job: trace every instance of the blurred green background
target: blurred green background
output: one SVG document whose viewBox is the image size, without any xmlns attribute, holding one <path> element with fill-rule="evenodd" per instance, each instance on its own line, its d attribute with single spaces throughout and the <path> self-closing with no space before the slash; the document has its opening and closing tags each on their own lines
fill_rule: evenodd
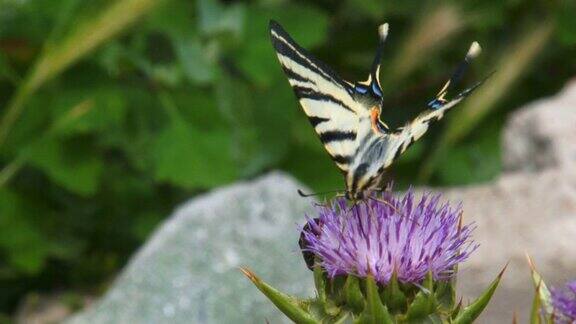
<svg viewBox="0 0 576 324">
<path fill-rule="evenodd" d="M 485 49 L 464 80 L 468 85 L 496 70 L 490 81 L 414 147 L 389 171 L 389 178 L 400 184 L 455 185 L 482 182 L 500 175 L 500 137 L 506 116 L 526 102 L 556 93 L 576 72 L 576 6 L 574 1 L 469 0 L 440 2 L 364 0 L 328 1 L 256 0 L 252 1 L 182 0 L 0 0 L 0 314 L 8 318 L 27 295 L 55 291 L 101 294 L 130 256 L 159 222 L 180 203 L 204 191 L 242 179 L 249 179 L 273 169 L 285 170 L 316 190 L 343 189 L 341 176 L 328 158 L 300 109 L 273 53 L 267 30 L 269 18 L 277 19 L 298 41 L 349 80 L 365 80 L 377 44 L 377 25 L 389 21 L 390 31 L 381 71 L 386 101 L 385 119 L 395 126 L 414 116 L 435 95 L 474 39 Z"/>
</svg>

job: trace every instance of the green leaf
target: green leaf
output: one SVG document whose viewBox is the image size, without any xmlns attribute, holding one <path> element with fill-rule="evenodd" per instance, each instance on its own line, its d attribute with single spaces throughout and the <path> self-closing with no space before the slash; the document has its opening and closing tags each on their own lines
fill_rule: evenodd
<svg viewBox="0 0 576 324">
<path fill-rule="evenodd" d="M 541 304 L 541 299 L 538 292 L 540 287 L 538 286 L 535 291 L 533 299 L 531 311 L 530 316 L 530 323 L 533 324 L 541 324 L 541 313 L 542 309 Z"/>
<path fill-rule="evenodd" d="M 256 91 L 253 110 L 254 112 L 254 125 L 257 131 L 258 141 L 261 148 L 261 160 L 263 163 L 262 168 L 277 164 L 288 155 L 289 146 L 292 139 L 289 133 L 295 120 L 295 116 L 300 112 L 298 106 L 292 104 L 294 101 L 294 96 L 290 88 L 286 86 L 285 79 L 278 82 L 274 82 L 270 87 L 263 91 Z M 254 167 L 253 173 L 260 171 Z"/>
<path fill-rule="evenodd" d="M 388 311 L 387 307 L 383 305 L 378 292 L 378 288 L 376 282 L 370 274 L 365 280 L 366 288 L 366 306 L 359 319 L 358 323 L 369 324 L 394 324 L 392 317 Z"/>
<path fill-rule="evenodd" d="M 319 263 L 316 263 L 313 270 L 315 287 L 317 292 L 317 299 L 321 302 L 319 303 L 325 304 L 326 300 L 326 276 Z"/>
<path fill-rule="evenodd" d="M 384 289 L 382 293 L 382 299 L 389 309 L 392 314 L 404 313 L 406 310 L 407 300 L 405 295 L 400 288 L 396 272 L 394 272 L 390 280 L 387 285 Z"/>
<path fill-rule="evenodd" d="M 463 300 L 462 302 L 462 297 L 461 297 L 458 303 L 451 312 L 450 317 L 450 319 L 454 320 L 458 315 L 460 312 L 462 308 Z"/>
<path fill-rule="evenodd" d="M 531 275 L 532 281 L 536 290 L 536 295 L 539 297 L 541 306 L 543 306 L 547 314 L 553 314 L 553 307 L 551 301 L 551 294 L 543 278 L 536 269 L 534 262 L 531 257 L 527 254 L 527 258 L 531 271 Z"/>
<path fill-rule="evenodd" d="M 281 6 L 271 9 L 264 9 L 254 6 L 247 11 L 246 28 L 244 35 L 243 45 L 235 58 L 239 68 L 257 84 L 261 86 L 270 84 L 276 79 L 282 78 L 284 87 L 288 87 L 272 46 L 270 40 L 268 28 L 268 23 L 270 19 L 278 20 L 302 47 L 311 49 L 325 41 L 327 34 L 328 20 L 325 13 L 310 6 L 295 3 L 288 6 Z"/>
<path fill-rule="evenodd" d="M 434 296 L 431 291 L 420 290 L 416 295 L 413 301 L 409 305 L 406 313 L 406 317 L 407 321 L 411 322 L 415 322 L 420 321 L 436 311 L 437 303 Z"/>
<path fill-rule="evenodd" d="M 319 140 L 315 138 L 311 138 L 315 142 L 316 149 L 300 144 L 292 146 L 290 151 L 288 151 L 286 160 L 281 166 L 293 175 L 299 180 L 307 184 L 311 185 L 313 190 L 318 191 L 323 191 L 343 188 L 342 177 L 335 165 L 326 152 L 323 151 L 322 145 Z M 313 133 L 309 136 L 316 136 Z M 309 131 L 314 132 L 310 128 Z"/>
<path fill-rule="evenodd" d="M 98 158 L 95 149 L 84 139 L 79 138 L 78 140 L 64 141 L 54 138 L 47 138 L 44 140 L 38 141 L 27 147 L 25 154 L 28 158 L 29 163 L 33 166 L 41 170 L 51 179 L 58 184 L 74 193 L 84 196 L 92 196 L 97 190 L 103 169 L 102 161 Z"/>
<path fill-rule="evenodd" d="M 197 2 L 199 15 L 199 24 L 201 32 L 208 35 L 227 32 L 238 34 L 242 33 L 245 13 L 245 6 L 241 3 L 237 3 L 225 6 L 216 0 L 198 0 Z"/>
<path fill-rule="evenodd" d="M 455 283 L 451 280 L 446 280 L 444 281 L 439 281 L 436 283 L 436 287 L 434 291 L 435 297 L 438 302 L 439 306 L 445 311 L 449 311 L 449 310 L 453 309 L 455 302 L 456 294 L 455 287 Z"/>
<path fill-rule="evenodd" d="M 352 13 L 352 17 L 362 17 L 366 16 L 374 21 L 382 16 L 385 11 L 386 6 L 385 2 L 377 0 L 352 0 L 346 2 L 345 9 L 347 13 Z M 398 8 L 399 4 L 398 3 L 393 6 Z"/>
<path fill-rule="evenodd" d="M 120 0 L 113 3 L 100 13 L 89 17 L 86 21 L 77 24 L 66 37 L 62 37 L 60 42 L 50 44 L 41 55 L 8 105 L 0 122 L 0 146 L 3 144 L 14 123 L 21 115 L 27 102 L 35 91 L 51 79 L 55 77 L 106 41 L 111 39 L 124 30 L 135 21 L 154 8 L 161 1 L 157 0 Z"/>
<path fill-rule="evenodd" d="M 155 33 L 160 32 L 165 33 L 166 35 L 174 40 L 178 39 L 180 40 L 186 37 L 191 37 L 198 36 L 199 32 L 199 26 L 196 26 L 198 22 L 196 8 L 197 10 L 197 3 L 191 1 L 169 0 L 162 5 L 156 8 L 153 15 L 148 16 L 146 20 L 142 22 L 143 28 L 145 28 L 144 32 L 151 32 Z"/>
<path fill-rule="evenodd" d="M 215 78 L 217 71 L 217 66 L 214 59 L 209 56 L 207 50 L 197 38 L 188 37 L 187 39 L 179 39 L 174 42 L 176 47 L 175 49 L 180 64 L 188 80 L 194 84 L 201 85 L 211 83 Z"/>
<path fill-rule="evenodd" d="M 573 1 L 563 1 L 560 4 L 561 9 L 557 10 L 557 30 L 556 35 L 561 42 L 569 46 L 573 46 L 576 45 L 576 22 L 573 16 L 573 13 L 576 12 L 576 3 Z"/>
<path fill-rule="evenodd" d="M 477 141 L 470 143 L 464 143 L 453 147 L 445 154 L 439 162 L 438 173 L 439 178 L 442 184 L 447 185 L 457 185 L 489 181 L 495 178 L 501 171 L 501 131 L 502 125 L 499 123 L 493 123 L 485 125 L 477 136 Z"/>
<path fill-rule="evenodd" d="M 20 80 L 20 77 L 8 61 L 3 53 L 0 53 L 0 80 L 7 80 L 11 82 L 12 84 L 17 85 Z"/>
<path fill-rule="evenodd" d="M 455 324 L 466 324 L 471 323 L 478 317 L 488 304 L 492 297 L 497 287 L 506 268 L 505 266 L 504 268 L 497 277 L 485 291 L 484 293 L 473 302 L 467 306 L 463 308 L 461 312 L 457 315 L 453 322 Z"/>
<path fill-rule="evenodd" d="M 241 270 L 245 276 L 249 278 L 253 283 L 268 299 L 274 303 L 274 305 L 288 317 L 296 323 L 312 324 L 316 323 L 320 323 L 320 321 L 316 321 L 311 315 L 311 314 L 304 309 L 299 301 L 294 297 L 282 293 L 264 282 L 249 270 L 245 268 L 241 268 Z"/>
<path fill-rule="evenodd" d="M 122 127 L 127 114 L 127 106 L 126 97 L 121 88 L 110 86 L 95 84 L 90 87 L 77 87 L 69 84 L 62 93 L 51 102 L 48 108 L 51 112 L 53 120 L 57 121 L 65 115 L 70 113 L 72 107 L 76 107 L 86 100 L 90 100 L 91 109 L 81 118 L 76 120 L 72 123 L 67 123 L 65 127 L 61 127 L 57 130 L 58 136 L 66 136 L 93 133 L 100 133 L 104 140 L 112 134 L 109 133 L 117 134 Z"/>
<path fill-rule="evenodd" d="M 230 154 L 230 135 L 222 132 L 198 132 L 182 121 L 170 125 L 161 131 L 157 136 L 150 149 L 152 156 L 155 179 L 165 181 L 186 188 L 209 188 L 235 180 L 237 173 L 236 166 Z"/>
<path fill-rule="evenodd" d="M 342 305 L 345 301 L 345 295 L 344 288 L 346 281 L 346 276 L 338 276 L 331 278 L 328 282 L 327 290 L 328 294 L 328 299 L 332 304 L 337 305 Z"/>
<path fill-rule="evenodd" d="M 295 102 L 287 84 L 277 84 L 263 92 L 250 87 L 247 84 L 233 78 L 229 78 L 220 81 L 216 91 L 218 102 L 218 107 L 222 115 L 228 122 L 233 132 L 232 136 L 234 153 L 237 160 L 242 162 L 243 175 L 252 176 L 271 166 L 276 164 L 287 155 L 291 137 L 287 133 L 291 128 L 293 119 L 297 108 L 288 106 L 287 102 Z"/>
<path fill-rule="evenodd" d="M 415 321 L 419 321 L 425 318 L 436 311 L 437 302 L 433 293 L 433 277 L 431 272 L 428 272 L 423 282 L 419 292 L 415 296 L 413 301 L 409 305 L 406 314 L 406 319 L 413 322 Z"/>
<path fill-rule="evenodd" d="M 364 297 L 361 292 L 360 285 L 358 278 L 352 275 L 348 275 L 344 288 L 345 297 L 346 301 L 346 305 L 352 309 L 354 313 L 360 313 L 364 309 L 365 305 Z"/>
<path fill-rule="evenodd" d="M 35 206 L 34 202 L 25 197 L 4 189 L 0 189 L 0 251 L 7 256 L 7 261 L 10 266 L 20 272 L 30 275 L 37 273 L 41 270 L 45 261 L 51 253 L 51 245 L 47 244 L 48 238 L 44 236 L 38 223 L 33 219 L 43 211 Z M 43 216 L 50 216 L 46 212 Z"/>
</svg>

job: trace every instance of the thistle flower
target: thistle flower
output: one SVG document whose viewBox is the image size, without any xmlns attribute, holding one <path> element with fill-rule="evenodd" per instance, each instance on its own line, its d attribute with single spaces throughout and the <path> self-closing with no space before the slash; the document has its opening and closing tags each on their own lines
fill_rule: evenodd
<svg viewBox="0 0 576 324">
<path fill-rule="evenodd" d="M 296 323 L 425 323 L 429 322 L 459 324 L 470 323 L 479 316 L 490 300 L 499 283 L 503 271 L 477 299 L 466 306 L 456 302 L 454 278 L 457 265 L 467 259 L 477 246 L 471 239 L 472 225 L 461 225 L 462 207 L 452 208 L 447 204 L 440 204 L 440 196 L 424 195 L 417 203 L 413 192 L 409 191 L 403 198 L 396 199 L 389 193 L 370 196 L 367 200 L 350 207 L 343 197 L 317 209 L 318 217 L 309 220 L 301 230 L 300 243 L 307 266 L 313 270 L 316 292 L 315 298 L 302 299 L 282 293 L 260 279 L 251 271 L 245 268 L 240 269 L 283 313 Z"/>
<path fill-rule="evenodd" d="M 317 207 L 319 218 L 309 221 L 302 232 L 301 247 L 310 261 L 310 253 L 316 256 L 330 278 L 347 274 L 365 278 L 371 274 L 379 284 L 387 285 L 395 271 L 399 282 L 419 284 L 429 272 L 434 280 L 445 280 L 451 277 L 455 266 L 467 259 L 477 246 L 471 239 L 472 225 L 460 225 L 462 211 L 461 206 L 452 209 L 448 204 L 441 204 L 439 195 L 433 196 L 426 194 L 417 202 L 411 189 L 403 198 L 394 198 L 391 194 L 376 195 L 352 208 L 348 207 L 345 198 L 336 199 L 332 204 Z"/>
<path fill-rule="evenodd" d="M 576 280 L 571 282 L 570 282 L 564 287 L 560 289 L 551 289 L 551 297 L 552 304 L 554 311 L 555 323 L 576 323 Z"/>
</svg>

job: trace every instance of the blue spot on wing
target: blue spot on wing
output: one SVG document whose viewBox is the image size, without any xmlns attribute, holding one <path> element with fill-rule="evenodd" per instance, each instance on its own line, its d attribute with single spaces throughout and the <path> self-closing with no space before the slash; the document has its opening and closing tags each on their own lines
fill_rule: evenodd
<svg viewBox="0 0 576 324">
<path fill-rule="evenodd" d="M 372 86 L 372 90 L 378 97 L 382 97 L 382 93 L 377 83 L 373 81 L 371 85 Z"/>
<path fill-rule="evenodd" d="M 365 94 L 368 90 L 365 86 L 358 85 L 357 84 L 355 88 L 356 92 L 357 92 L 361 94 Z"/>
<path fill-rule="evenodd" d="M 438 99 L 432 99 L 428 104 L 429 107 L 435 110 L 442 108 L 442 107 L 445 103 L 445 102 Z"/>
</svg>

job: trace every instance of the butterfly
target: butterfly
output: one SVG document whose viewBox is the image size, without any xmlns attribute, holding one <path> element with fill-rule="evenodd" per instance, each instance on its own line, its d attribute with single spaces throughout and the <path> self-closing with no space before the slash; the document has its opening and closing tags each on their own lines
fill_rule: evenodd
<svg viewBox="0 0 576 324">
<path fill-rule="evenodd" d="M 378 189 L 385 170 L 416 141 L 426 133 L 431 123 L 442 118 L 445 112 L 454 107 L 477 88 L 485 79 L 455 95 L 450 100 L 446 97 L 472 60 L 480 53 L 481 49 L 477 42 L 472 43 L 464 60 L 434 98 L 427 105 L 428 109 L 398 128 L 392 130 L 381 118 L 384 100 L 379 78 L 381 57 L 388 32 L 388 23 L 378 27 L 379 41 L 370 72 L 366 81 L 352 83 L 341 78 L 329 66 L 317 59 L 295 42 L 279 23 L 271 20 L 269 26 L 271 40 L 283 70 L 308 119 L 333 161 L 344 175 L 346 188 L 345 197 L 352 201 L 364 200 L 372 192 Z"/>
</svg>

